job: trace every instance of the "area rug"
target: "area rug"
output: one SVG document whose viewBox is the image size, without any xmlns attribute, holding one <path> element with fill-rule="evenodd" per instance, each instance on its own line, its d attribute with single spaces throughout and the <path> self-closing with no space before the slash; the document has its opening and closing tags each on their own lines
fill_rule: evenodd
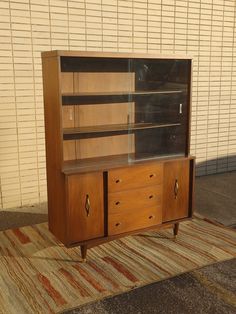
<svg viewBox="0 0 236 314">
<path fill-rule="evenodd" d="M 230 259 L 236 256 L 236 231 L 224 227 L 215 225 L 202 219 L 197 219 L 181 223 L 178 237 L 174 241 L 172 229 L 166 229 L 157 232 L 153 231 L 126 237 L 88 250 L 87 263 L 81 263 L 80 252 L 79 248 L 65 249 L 48 230 L 47 223 L 7 230 L 0 233 L 0 313 L 8 314 L 15 313 L 58 313 L 68 309 L 76 308 L 84 304 L 91 302 L 174 276 L 214 263 Z"/>
</svg>

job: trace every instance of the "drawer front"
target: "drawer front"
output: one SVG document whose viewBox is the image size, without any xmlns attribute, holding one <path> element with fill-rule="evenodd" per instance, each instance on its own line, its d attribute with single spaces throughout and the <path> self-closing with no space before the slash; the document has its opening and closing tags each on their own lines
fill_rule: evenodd
<svg viewBox="0 0 236 314">
<path fill-rule="evenodd" d="M 147 165 L 129 167 L 125 168 L 115 169 L 108 172 L 108 193 L 119 191 L 138 188 L 145 186 L 156 185 L 162 183 L 163 175 L 163 166 L 160 162 L 160 164 L 145 164 Z"/>
<path fill-rule="evenodd" d="M 108 210 L 109 214 L 117 214 L 121 213 L 126 214 L 127 209 L 132 210 L 142 209 L 154 207 L 161 206 L 162 202 L 162 185 L 155 185 L 137 189 L 133 189 L 125 191 L 121 191 L 113 193 L 108 193 Z"/>
<path fill-rule="evenodd" d="M 108 219 L 108 235 L 114 235 L 137 230 L 156 225 L 161 224 L 162 220 L 162 209 L 160 205 L 160 207 L 156 207 L 137 210 L 128 210 L 127 209 L 126 214 L 109 214 Z"/>
</svg>

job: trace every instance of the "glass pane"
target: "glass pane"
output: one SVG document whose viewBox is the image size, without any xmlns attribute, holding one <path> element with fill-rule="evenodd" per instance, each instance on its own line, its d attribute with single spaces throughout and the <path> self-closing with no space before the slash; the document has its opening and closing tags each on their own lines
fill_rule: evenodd
<svg viewBox="0 0 236 314">
<path fill-rule="evenodd" d="M 133 64 L 133 70 L 135 73 L 136 90 L 157 90 L 161 91 L 165 90 L 182 89 L 180 90 L 187 89 L 187 84 L 189 76 L 189 68 L 190 60 L 182 60 L 160 59 L 134 59 Z"/>
<path fill-rule="evenodd" d="M 135 103 L 134 107 L 135 113 L 135 125 L 130 124 L 129 132 L 134 138 L 134 153 L 130 153 L 129 158 L 130 162 L 142 159 L 157 158 L 174 155 L 180 155 L 184 156 L 187 150 L 187 137 L 189 86 L 188 86 L 190 71 L 190 62 L 185 60 L 147 59 L 134 59 L 130 67 L 135 74 L 135 91 L 132 96 Z"/>
</svg>

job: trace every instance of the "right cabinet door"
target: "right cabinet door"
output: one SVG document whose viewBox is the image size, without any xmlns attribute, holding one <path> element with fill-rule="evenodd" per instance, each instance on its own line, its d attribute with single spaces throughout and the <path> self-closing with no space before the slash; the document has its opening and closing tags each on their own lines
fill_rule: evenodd
<svg viewBox="0 0 236 314">
<path fill-rule="evenodd" d="M 180 219 L 189 216 L 190 178 L 190 160 L 179 160 L 177 161 L 172 161 L 164 163 L 164 168 L 163 203 L 163 222 Z"/>
</svg>

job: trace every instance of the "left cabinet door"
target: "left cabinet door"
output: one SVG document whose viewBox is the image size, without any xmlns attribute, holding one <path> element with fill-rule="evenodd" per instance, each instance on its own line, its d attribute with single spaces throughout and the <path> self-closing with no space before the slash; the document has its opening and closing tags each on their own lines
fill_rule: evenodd
<svg viewBox="0 0 236 314">
<path fill-rule="evenodd" d="M 103 173 L 101 172 L 94 173 L 69 175 L 67 178 L 67 198 L 68 206 L 67 233 L 68 241 L 70 244 L 96 238 L 103 237 L 104 235 L 104 210 L 103 177 Z"/>
</svg>

